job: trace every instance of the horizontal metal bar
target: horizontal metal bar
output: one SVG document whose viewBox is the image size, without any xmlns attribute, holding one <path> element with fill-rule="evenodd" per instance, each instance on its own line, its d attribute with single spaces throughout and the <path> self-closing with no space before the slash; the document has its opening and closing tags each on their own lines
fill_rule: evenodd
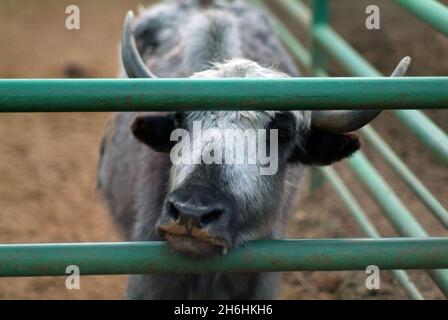
<svg viewBox="0 0 448 320">
<path fill-rule="evenodd" d="M 360 226 L 364 233 L 371 238 L 381 238 L 381 235 L 361 207 L 359 203 L 344 182 L 336 172 L 334 168 L 328 166 L 326 167 L 318 167 L 320 171 L 324 176 L 332 185 L 348 208 L 351 214 Z M 418 300 L 424 299 L 421 293 L 412 281 L 407 273 L 402 270 L 391 270 L 394 276 L 406 292 L 411 299 Z"/>
<path fill-rule="evenodd" d="M 442 3 L 438 1 L 430 0 L 395 0 L 395 2 L 406 9 L 410 12 L 442 33 L 446 36 L 448 36 L 448 7 Z"/>
<path fill-rule="evenodd" d="M 407 239 L 403 238 L 391 239 L 335 239 L 254 241 L 238 249 L 230 251 L 226 256 L 207 259 L 189 259 L 171 251 L 165 242 L 92 243 L 76 244 L 26 244 L 0 245 L 0 276 L 6 277 L 21 276 L 56 276 L 65 275 L 66 266 L 75 265 L 79 267 L 81 275 L 121 274 L 169 273 L 257 272 L 262 271 L 336 270 L 363 270 L 370 265 L 377 265 L 381 270 L 407 269 L 448 268 L 448 238 Z"/>
<path fill-rule="evenodd" d="M 366 109 L 379 108 L 384 109 L 415 108 L 448 108 L 448 77 L 422 77 L 418 78 L 303 78 L 271 79 L 81 79 L 62 79 L 0 80 L 0 112 L 57 112 L 86 111 L 167 111 L 212 110 L 258 110 L 267 109 L 271 110 L 352 109 Z"/>
<path fill-rule="evenodd" d="M 385 160 L 391 167 L 403 180 L 425 205 L 444 226 L 444 227 L 448 229 L 448 212 L 442 205 L 413 173 L 406 165 L 392 150 L 374 129 L 370 126 L 366 126 L 360 130 L 363 137 L 370 142 L 375 149 Z"/>
<path fill-rule="evenodd" d="M 380 174 L 365 156 L 362 152 L 357 152 L 354 156 L 346 160 L 348 164 L 361 182 L 366 186 L 368 191 L 375 199 L 382 208 L 384 212 L 395 228 L 401 236 L 412 237 L 428 237 L 428 234 L 415 218 Z M 447 298 L 448 296 L 448 270 L 431 270 L 430 273 L 432 277 Z"/>
</svg>

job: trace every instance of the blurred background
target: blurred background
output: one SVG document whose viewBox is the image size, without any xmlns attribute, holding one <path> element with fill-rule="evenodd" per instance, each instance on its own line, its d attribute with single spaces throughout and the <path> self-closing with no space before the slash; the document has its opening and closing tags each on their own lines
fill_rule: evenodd
<svg viewBox="0 0 448 320">
<path fill-rule="evenodd" d="M 57 113 L 53 114 L 0 114 L 0 243 L 120 241 L 121 237 L 113 225 L 95 188 L 95 180 L 99 141 L 110 113 Z M 114 77 L 118 74 L 118 50 L 123 19 L 128 9 L 136 10 L 138 4 L 148 5 L 152 1 L 124 0 L 1 0 L 0 5 L 0 78 L 23 78 Z M 448 40 L 441 35 L 389 1 L 332 0 L 332 25 L 380 71 L 389 74 L 401 57 L 408 55 L 414 59 L 409 76 L 448 76 Z M 381 290 L 370 292 L 365 288 L 366 273 L 360 272 L 295 272 L 282 274 L 280 299 L 403 299 L 407 296 L 388 271 L 381 272 Z M 330 185 L 326 185 L 313 195 L 304 183 L 300 200 L 286 230 L 290 238 L 362 237 L 364 235 Z M 89 276 L 81 278 L 81 290 L 66 290 L 64 277 L 16 278 L 0 278 L 0 299 L 123 299 L 126 285 L 126 276 Z M 391 146 L 444 205 L 448 208 L 448 172 L 432 154 L 416 140 L 412 134 L 397 121 L 391 113 L 387 112 L 375 121 L 374 125 Z M 366 144 L 364 150 L 423 226 L 435 237 L 448 234 L 389 168 Z M 396 236 L 394 230 L 381 214 L 379 208 L 342 163 L 336 167 L 384 236 Z M 409 273 L 427 298 L 442 298 L 442 294 L 425 273 L 414 271 Z M 365 7 L 370 4 L 377 4 L 381 11 L 381 30 L 368 31 L 365 27 Z M 81 29 L 70 31 L 65 28 L 66 6 L 77 4 L 81 11 Z M 448 112 L 435 110 L 424 112 L 444 130 L 448 132 Z M 331 75 L 346 76 L 339 67 L 331 66 Z M 280 10 L 275 10 L 288 25 L 293 21 Z M 274 8 L 276 0 L 272 0 L 268 3 Z M 304 34 L 294 25 L 299 36 Z"/>
</svg>

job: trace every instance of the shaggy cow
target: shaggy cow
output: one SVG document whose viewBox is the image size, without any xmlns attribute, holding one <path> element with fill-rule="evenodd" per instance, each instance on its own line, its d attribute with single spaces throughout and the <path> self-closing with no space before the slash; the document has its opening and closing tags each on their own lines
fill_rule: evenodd
<svg viewBox="0 0 448 320">
<path fill-rule="evenodd" d="M 173 250 L 198 259 L 222 254 L 250 240 L 263 239 L 280 239 L 305 166 L 310 165 L 328 165 L 351 155 L 360 147 L 359 137 L 353 131 L 370 122 L 381 111 L 349 111 L 327 112 L 295 111 L 223 112 L 204 112 L 146 113 L 118 113 L 111 123 L 102 141 L 98 178 L 98 183 L 111 213 L 130 241 L 167 240 Z M 244 2 L 186 0 L 182 1 L 168 1 L 142 10 L 133 28 L 132 12 L 125 19 L 122 46 L 122 58 L 123 76 L 143 78 L 157 77 L 228 78 L 282 78 L 300 75 L 290 57 L 275 37 L 265 16 Z M 138 299 L 265 299 L 275 297 L 276 273 L 229 274 L 216 273 L 212 274 L 150 275 L 132 275 L 129 280 L 128 297 Z M 182 141 L 184 147 L 191 147 L 200 140 L 200 153 L 209 153 L 220 132 L 229 129 L 248 130 L 277 129 L 277 169 L 275 174 L 261 175 L 259 169 L 264 166 L 260 162 L 236 164 L 173 163 L 169 153 L 174 145 L 172 133 L 178 128 L 191 133 L 196 122 L 208 133 Z M 405 73 L 410 60 L 406 57 L 392 74 L 399 77 Z"/>
</svg>

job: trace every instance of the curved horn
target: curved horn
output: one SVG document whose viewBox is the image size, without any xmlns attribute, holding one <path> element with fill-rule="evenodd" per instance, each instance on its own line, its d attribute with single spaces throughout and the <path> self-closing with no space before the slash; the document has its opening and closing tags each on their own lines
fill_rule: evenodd
<svg viewBox="0 0 448 320">
<path fill-rule="evenodd" d="M 312 114 L 311 126 L 324 131 L 335 133 L 344 133 L 354 131 L 359 129 L 367 124 L 377 117 L 383 110 L 340 110 L 338 111 L 313 111 Z M 399 77 L 405 74 L 411 62 L 411 57 L 405 57 L 399 63 L 390 77 Z"/>
<path fill-rule="evenodd" d="M 138 51 L 135 39 L 131 25 L 133 18 L 133 12 L 129 11 L 126 16 L 124 26 L 122 37 L 121 51 L 121 55 L 122 63 L 127 74 L 129 78 L 157 78 L 147 67 L 143 61 Z"/>
</svg>

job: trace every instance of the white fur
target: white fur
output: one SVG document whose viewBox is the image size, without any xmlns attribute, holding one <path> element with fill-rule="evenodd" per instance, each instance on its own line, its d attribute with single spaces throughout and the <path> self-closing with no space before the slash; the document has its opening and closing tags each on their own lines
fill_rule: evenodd
<svg viewBox="0 0 448 320">
<path fill-rule="evenodd" d="M 206 134 L 202 136 L 202 144 L 198 141 L 189 141 L 193 146 L 184 145 L 185 148 L 191 148 L 195 157 L 200 157 L 207 148 L 211 148 L 213 144 L 214 139 L 218 139 L 219 132 L 228 129 L 240 129 L 244 130 L 249 129 L 265 129 L 278 111 L 200 111 L 187 113 L 187 123 L 191 124 L 195 121 L 200 121 L 203 130 L 210 129 L 219 129 L 215 131 L 207 131 L 208 135 Z M 264 200 L 259 198 L 260 188 L 264 188 L 265 184 L 262 183 L 259 164 L 236 164 L 234 165 L 224 165 L 224 176 L 222 177 L 230 187 L 235 195 L 239 197 L 243 197 L 246 203 L 251 203 Z M 255 62 L 244 59 L 233 59 L 225 63 L 215 63 L 214 68 L 206 71 L 195 73 L 191 78 L 283 78 L 288 77 L 286 74 L 273 70 L 262 67 Z M 170 177 L 171 178 L 170 189 L 173 190 L 180 186 L 190 175 L 198 165 L 196 164 L 179 164 L 173 166 Z M 311 113 L 307 111 L 292 111 L 297 121 L 296 121 L 298 132 L 303 132 L 303 129 L 309 129 L 310 125 Z M 195 145 L 201 146 L 201 150 L 195 150 Z M 196 159 L 194 163 L 200 163 L 200 160 Z M 192 137 L 196 139 L 201 139 L 201 137 Z M 190 126 L 189 130 L 191 133 L 192 129 Z"/>
</svg>

